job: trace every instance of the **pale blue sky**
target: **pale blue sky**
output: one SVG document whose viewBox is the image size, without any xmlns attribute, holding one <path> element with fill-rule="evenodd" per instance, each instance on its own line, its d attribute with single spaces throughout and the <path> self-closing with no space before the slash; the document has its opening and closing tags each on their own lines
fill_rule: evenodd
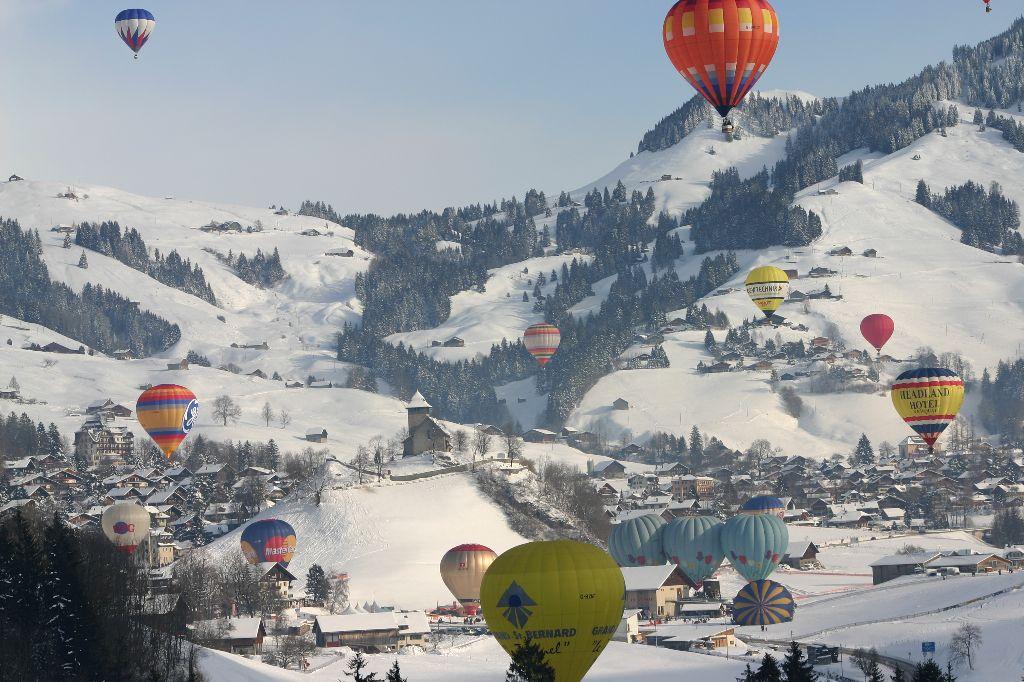
<svg viewBox="0 0 1024 682">
<path fill-rule="evenodd" d="M 604 174 L 631 152 L 645 130 L 693 94 L 666 61 L 659 30 L 670 0 L 272 0 L 143 0 L 158 20 L 154 35 L 136 63 L 114 32 L 113 17 L 127 5 L 101 0 L 0 0 L 1 171 L 38 179 L 106 184 L 141 193 L 260 205 L 280 203 L 293 207 L 304 198 L 324 199 L 343 212 L 416 210 L 510 196 L 535 185 L 548 191 L 575 188 Z M 953 44 L 973 43 L 1004 30 L 1020 11 L 1019 0 L 993 0 L 994 13 L 984 15 L 981 0 L 777 0 L 783 43 L 761 86 L 835 95 L 869 84 L 900 80 L 927 64 L 949 57 Z"/>
</svg>

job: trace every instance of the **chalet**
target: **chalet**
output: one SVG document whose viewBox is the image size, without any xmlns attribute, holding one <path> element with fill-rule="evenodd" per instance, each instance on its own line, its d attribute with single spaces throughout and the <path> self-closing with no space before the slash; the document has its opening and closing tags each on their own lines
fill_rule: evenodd
<svg viewBox="0 0 1024 682">
<path fill-rule="evenodd" d="M 629 410 L 630 406 L 629 402 L 621 398 L 617 398 L 612 404 L 612 408 L 615 410 Z"/>
<path fill-rule="evenodd" d="M 869 248 L 864 251 L 862 255 L 868 258 L 877 258 L 877 250 L 873 248 Z"/>
<path fill-rule="evenodd" d="M 108 398 L 103 400 L 95 401 L 86 407 L 86 414 L 109 414 L 118 417 L 127 418 L 132 416 L 132 410 L 119 404 L 114 403 L 111 399 Z"/>
<path fill-rule="evenodd" d="M 320 389 L 329 389 L 334 387 L 333 382 L 328 380 L 326 381 L 320 380 L 322 381 L 314 381 L 309 384 L 309 388 Z"/>
<path fill-rule="evenodd" d="M 224 463 L 218 463 L 214 464 L 207 464 L 197 469 L 194 475 L 199 479 L 212 481 L 223 484 L 231 481 L 234 477 L 234 469 L 230 464 Z"/>
<path fill-rule="evenodd" d="M 260 369 L 257 369 L 247 374 L 249 375 L 247 376 L 254 377 L 263 379 L 267 379 L 268 377 L 266 373 Z"/>
<path fill-rule="evenodd" d="M 1018 546 L 1007 546 L 1004 550 L 1002 556 L 1010 562 L 1013 568 L 1018 568 L 1024 565 L 1024 547 Z"/>
<path fill-rule="evenodd" d="M 713 650 L 735 648 L 738 644 L 735 635 L 736 625 L 711 622 L 709 623 L 671 623 L 660 626 L 652 632 L 647 633 L 645 639 L 646 644 L 679 651 Z M 696 616 L 685 615 L 686 618 L 696 618 Z"/>
<path fill-rule="evenodd" d="M 321 236 L 324 234 L 319 230 L 315 228 L 309 228 L 298 233 L 302 236 Z"/>
<path fill-rule="evenodd" d="M 771 371 L 773 368 L 773 362 L 766 360 L 761 360 L 752 366 L 752 369 L 756 371 Z"/>
<path fill-rule="evenodd" d="M 78 350 L 73 350 L 55 342 L 50 343 L 38 349 L 43 352 L 63 354 L 80 354 L 84 355 L 86 352 L 84 346 L 79 346 Z"/>
<path fill-rule="evenodd" d="M 23 181 L 23 178 L 15 174 L 13 174 L 9 177 L 8 182 L 14 182 Z"/>
<path fill-rule="evenodd" d="M 872 520 L 872 516 L 862 511 L 852 510 L 854 511 L 846 511 L 840 514 L 834 516 L 828 521 L 828 525 L 833 527 L 862 528 L 866 528 Z"/>
<path fill-rule="evenodd" d="M 188 502 L 187 496 L 180 486 L 176 485 L 165 489 L 152 492 L 146 499 L 146 504 L 150 506 L 159 505 L 171 505 L 176 504 L 186 506 Z"/>
<path fill-rule="evenodd" d="M 842 246 L 829 251 L 829 255 L 834 256 L 852 256 L 852 249 L 846 246 Z"/>
<path fill-rule="evenodd" d="M 673 176 L 670 174 L 663 174 L 660 179 L 662 181 L 669 181 L 673 180 Z"/>
<path fill-rule="evenodd" d="M 814 543 L 809 541 L 803 541 L 801 542 L 790 542 L 783 558 L 782 562 L 796 569 L 803 569 L 812 567 L 818 564 L 817 556 L 818 554 L 818 549 Z"/>
<path fill-rule="evenodd" d="M 332 249 L 325 252 L 325 255 L 329 256 L 346 257 L 353 257 L 355 252 L 351 249 L 340 249 Z"/>
<path fill-rule="evenodd" d="M 499 437 L 503 437 L 504 435 L 503 431 L 499 428 L 495 426 L 487 424 L 474 424 L 473 427 L 475 431 L 481 432 L 491 436 Z"/>
<path fill-rule="evenodd" d="M 134 359 L 134 355 L 131 350 L 127 349 L 119 349 L 114 351 L 113 355 L 116 360 L 126 361 Z"/>
<path fill-rule="evenodd" d="M 289 211 L 286 208 L 282 207 L 274 211 L 274 215 L 280 216 L 284 216 L 289 215 Z"/>
<path fill-rule="evenodd" d="M 732 371 L 732 366 L 727 362 L 719 362 L 708 366 L 705 368 L 705 372 L 710 373 L 727 373 Z"/>
<path fill-rule="evenodd" d="M 824 267 L 816 267 L 811 269 L 808 273 L 809 277 L 816 278 L 827 277 L 832 276 L 838 274 L 837 272 L 828 268 Z"/>
<path fill-rule="evenodd" d="M 523 441 L 531 443 L 554 443 L 557 437 L 557 434 L 551 431 L 544 429 L 534 428 L 527 432 L 523 436 Z"/>
<path fill-rule="evenodd" d="M 395 648 L 401 646 L 424 644 L 430 632 L 429 620 L 424 612 L 406 612 L 382 611 L 375 613 L 361 613 L 355 612 L 329 616 L 317 616 L 314 623 L 313 630 L 317 646 L 327 648 L 347 646 L 360 651 L 377 652 Z"/>
<path fill-rule="evenodd" d="M 164 475 L 176 481 L 180 481 L 193 477 L 193 472 L 185 466 L 178 467 L 169 468 L 164 471 Z"/>
<path fill-rule="evenodd" d="M 927 568 L 956 568 L 960 573 L 973 573 L 971 574 L 994 572 L 1001 570 L 1007 570 L 1013 566 L 1011 561 L 996 553 L 970 553 L 968 549 L 961 552 L 947 553 L 928 561 L 923 565 Z"/>
<path fill-rule="evenodd" d="M 21 396 L 19 391 L 6 389 L 4 390 L 0 390 L 0 399 L 11 400 L 19 400 Z"/>
<path fill-rule="evenodd" d="M 306 385 L 303 382 L 294 380 L 285 380 L 285 388 L 302 388 Z"/>
<path fill-rule="evenodd" d="M 189 362 L 186 358 L 174 363 L 168 363 L 166 367 L 168 371 L 181 370 L 189 370 Z"/>
<path fill-rule="evenodd" d="M 406 405 L 407 413 L 408 435 L 403 441 L 403 457 L 416 456 L 425 452 L 433 451 L 450 452 L 452 447 L 450 434 L 440 423 L 430 416 L 431 406 L 418 390 Z"/>
<path fill-rule="evenodd" d="M 898 446 L 898 450 L 901 457 L 908 458 L 929 453 L 928 445 L 920 436 L 909 436 L 901 440 Z M 938 453 L 942 451 L 942 445 L 938 442 L 934 446 L 934 452 Z"/>
<path fill-rule="evenodd" d="M 255 655 L 262 653 L 262 646 L 266 633 L 265 623 L 261 617 L 253 618 L 229 618 L 205 621 L 197 621 L 187 626 L 195 635 L 199 639 L 207 646 L 234 654 Z"/>
<path fill-rule="evenodd" d="M 815 337 L 810 341 L 809 345 L 813 348 L 825 348 L 829 347 L 830 343 L 829 339 L 825 337 Z"/>
<path fill-rule="evenodd" d="M 231 343 L 231 348 L 241 349 L 264 350 L 270 350 L 268 343 L 266 341 L 262 341 L 259 343 L 239 344 L 235 343 Z"/>
<path fill-rule="evenodd" d="M 688 474 L 674 479 L 671 482 L 673 498 L 680 499 L 695 497 L 702 499 L 706 499 L 713 494 L 715 483 L 715 479 L 708 476 L 697 476 Z"/>
<path fill-rule="evenodd" d="M 871 564 L 873 580 L 873 584 L 877 585 L 902 576 L 913 574 L 931 560 L 941 557 L 941 553 L 935 552 L 926 552 L 924 553 L 899 554 L 882 557 Z"/>
<path fill-rule="evenodd" d="M 31 499 L 18 499 L 16 500 L 12 500 L 0 506 L 0 518 L 10 513 L 14 513 L 19 509 L 31 509 L 36 507 L 36 502 Z"/>
<path fill-rule="evenodd" d="M 795 289 L 790 292 L 788 299 L 789 301 L 798 302 L 802 302 L 808 300 L 808 295 L 803 292 Z"/>
<path fill-rule="evenodd" d="M 327 429 L 319 428 L 317 429 L 311 429 L 306 431 L 305 438 L 308 442 L 323 443 L 327 442 L 328 434 L 326 430 Z"/>
<path fill-rule="evenodd" d="M 687 596 L 692 585 L 675 564 L 656 565 L 658 566 L 626 567 L 621 569 L 625 583 L 626 609 L 639 609 L 644 618 L 678 617 L 680 605 Z"/>
<path fill-rule="evenodd" d="M 453 337 L 443 342 L 442 346 L 448 348 L 453 348 L 458 347 L 460 348 L 465 346 L 465 342 L 462 338 L 458 337 Z"/>
<path fill-rule="evenodd" d="M 592 470 L 594 476 L 604 479 L 621 479 L 625 477 L 625 466 L 620 462 L 616 460 L 607 460 L 595 464 Z"/>
</svg>

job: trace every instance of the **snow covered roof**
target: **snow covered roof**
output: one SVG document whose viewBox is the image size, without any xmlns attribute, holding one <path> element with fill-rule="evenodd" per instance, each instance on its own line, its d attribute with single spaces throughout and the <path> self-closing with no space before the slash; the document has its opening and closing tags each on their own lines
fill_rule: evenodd
<svg viewBox="0 0 1024 682">
<path fill-rule="evenodd" d="M 358 613 L 329 616 L 316 616 L 316 622 L 321 632 L 330 633 L 398 630 L 399 624 L 393 612 L 382 612 L 378 613 Z"/>
<path fill-rule="evenodd" d="M 785 556 L 792 558 L 798 558 L 806 555 L 812 543 L 809 541 L 801 541 L 797 542 L 789 542 Z"/>
<path fill-rule="evenodd" d="M 679 610 L 685 613 L 698 613 L 719 610 L 725 605 L 721 602 L 695 602 L 693 603 L 684 603 L 679 605 Z"/>
<path fill-rule="evenodd" d="M 412 611 L 410 612 L 391 612 L 398 625 L 401 632 L 407 634 L 430 634 L 430 624 L 426 613 L 421 611 Z"/>
<path fill-rule="evenodd" d="M 669 578 L 676 568 L 675 564 L 666 564 L 662 565 L 637 567 L 621 567 L 625 583 L 626 591 L 647 591 L 660 589 Z"/>
<path fill-rule="evenodd" d="M 958 554 L 942 556 L 937 557 L 927 562 L 927 566 L 932 567 L 945 567 L 974 566 L 989 558 L 994 557 L 1004 559 L 998 554 L 991 552 L 986 553 L 962 555 Z"/>
<path fill-rule="evenodd" d="M 432 407 L 426 400 L 421 393 L 417 390 L 408 403 L 406 408 L 428 408 Z"/>
<path fill-rule="evenodd" d="M 903 554 L 898 554 L 885 556 L 878 559 L 870 564 L 871 567 L 923 564 L 941 556 L 940 552 L 923 552 L 925 553 Z"/>
<path fill-rule="evenodd" d="M 262 618 L 258 617 L 248 618 L 231 618 L 216 620 L 198 621 L 188 626 L 194 628 L 205 628 L 216 631 L 225 623 L 229 626 L 229 630 L 223 634 L 224 639 L 232 640 L 245 639 L 254 639 L 258 637 L 260 627 L 263 623 Z"/>
</svg>

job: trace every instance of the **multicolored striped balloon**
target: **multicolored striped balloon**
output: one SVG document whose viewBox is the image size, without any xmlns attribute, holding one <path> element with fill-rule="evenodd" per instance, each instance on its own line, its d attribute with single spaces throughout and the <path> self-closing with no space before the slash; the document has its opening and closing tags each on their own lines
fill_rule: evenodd
<svg viewBox="0 0 1024 682">
<path fill-rule="evenodd" d="M 135 54 L 137 60 L 139 51 L 148 40 L 154 30 L 156 21 L 153 14 L 144 9 L 127 9 L 120 12 L 115 19 L 115 29 L 121 38 Z"/>
<path fill-rule="evenodd" d="M 137 417 L 139 422 L 162 451 L 169 459 L 197 422 L 199 404 L 195 395 L 187 388 L 172 384 L 162 384 L 148 389 L 141 394 L 136 404 Z"/>
<path fill-rule="evenodd" d="M 525 332 L 523 340 L 527 349 L 542 366 L 547 364 L 556 352 L 560 342 L 560 332 L 555 326 L 547 323 L 538 323 L 530 326 Z"/>
<path fill-rule="evenodd" d="M 749 583 L 743 587 L 734 599 L 733 619 L 736 624 L 746 626 L 771 625 L 793 621 L 795 603 L 792 595 L 785 586 L 770 580 L 762 580 Z"/>
<path fill-rule="evenodd" d="M 964 399 L 964 385 L 962 380 L 954 371 L 944 368 L 922 368 L 902 373 L 896 380 L 891 389 L 891 398 L 894 406 L 901 417 L 929 445 L 929 452 L 933 451 L 935 443 L 945 429 L 956 418 Z"/>
</svg>

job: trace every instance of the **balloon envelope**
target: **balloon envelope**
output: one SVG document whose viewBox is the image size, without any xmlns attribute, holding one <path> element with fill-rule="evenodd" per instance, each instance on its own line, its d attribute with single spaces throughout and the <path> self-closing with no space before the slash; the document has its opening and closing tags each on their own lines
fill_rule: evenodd
<svg viewBox="0 0 1024 682">
<path fill-rule="evenodd" d="M 894 322 L 889 316 L 882 314 L 872 314 L 865 317 L 860 324 L 860 330 L 863 336 L 877 351 L 881 351 L 882 348 L 891 337 L 894 331 Z"/>
<path fill-rule="evenodd" d="M 662 534 L 665 521 L 659 515 L 649 514 L 613 525 L 609 539 L 609 552 L 619 566 L 628 567 L 659 565 L 666 563 L 662 542 Z"/>
<path fill-rule="evenodd" d="M 136 407 L 138 421 L 169 459 L 197 422 L 199 404 L 195 395 L 187 388 L 172 384 L 162 384 L 144 391 L 137 400 Z"/>
<path fill-rule="evenodd" d="M 736 624 L 745 626 L 758 625 L 770 625 L 793 621 L 795 602 L 791 593 L 782 585 L 770 580 L 763 580 L 749 583 L 743 587 L 734 599 L 733 619 Z"/>
<path fill-rule="evenodd" d="M 119 550 L 130 554 L 134 552 L 137 547 L 149 534 L 151 519 L 149 512 L 140 505 L 126 502 L 110 505 L 103 513 L 101 519 L 101 527 L 105 535 Z"/>
<path fill-rule="evenodd" d="M 622 572 L 608 554 L 590 544 L 562 540 L 528 543 L 509 550 L 498 557 L 486 572 L 481 591 L 482 610 L 489 629 L 510 656 L 529 638 L 546 651 L 546 661 L 554 669 L 557 682 L 579 682 L 598 658 L 617 629 L 623 613 L 625 587 Z"/>
<path fill-rule="evenodd" d="M 248 562 L 255 565 L 264 562 L 280 562 L 286 567 L 292 558 L 297 543 L 295 531 L 291 525 L 281 519 L 263 519 L 250 524 L 242 533 L 240 541 L 242 552 Z"/>
<path fill-rule="evenodd" d="M 785 506 L 779 498 L 767 495 L 752 497 L 740 507 L 740 513 L 749 515 L 764 514 L 770 514 L 776 516 L 781 520 L 784 520 L 785 514 Z"/>
<path fill-rule="evenodd" d="M 757 307 L 770 319 L 784 302 L 790 291 L 789 277 L 784 270 L 773 266 L 761 266 L 751 271 L 745 282 L 745 288 L 748 295 Z"/>
<path fill-rule="evenodd" d="M 663 27 L 664 47 L 671 62 L 680 75 L 724 117 L 739 104 L 763 74 L 773 57 L 779 43 L 779 23 L 777 14 L 767 0 L 679 0 L 669 11 Z"/>
<path fill-rule="evenodd" d="M 115 28 L 118 34 L 128 47 L 137 54 L 150 37 L 155 27 L 156 22 L 152 13 L 144 9 L 127 9 L 122 11 L 115 17 Z"/>
<path fill-rule="evenodd" d="M 891 397 L 894 407 L 907 424 L 928 444 L 930 452 L 940 435 L 955 418 L 964 400 L 964 384 L 958 375 L 951 370 L 943 368 L 922 368 L 903 372 L 895 381 L 891 390 Z"/>
<path fill-rule="evenodd" d="M 740 514 L 730 519 L 724 524 L 722 532 L 722 545 L 727 557 L 737 572 L 749 581 L 764 580 L 776 569 L 787 550 L 789 541 L 788 530 L 784 522 L 777 517 L 769 514 L 749 515 Z"/>
<path fill-rule="evenodd" d="M 449 550 L 441 559 L 440 570 L 444 583 L 461 604 L 469 615 L 475 615 L 478 609 L 480 600 L 480 589 L 484 574 L 497 556 L 491 549 L 479 544 L 463 544 Z"/>
<path fill-rule="evenodd" d="M 560 343 L 560 332 L 555 326 L 547 323 L 540 323 L 529 326 L 524 334 L 524 344 L 533 357 L 543 366 L 554 356 Z"/>
<path fill-rule="evenodd" d="M 721 543 L 722 524 L 719 520 L 708 516 L 682 517 L 674 519 L 662 529 L 662 538 L 664 550 L 669 562 L 676 564 L 697 589 L 705 580 L 713 576 L 724 559 Z"/>
</svg>

